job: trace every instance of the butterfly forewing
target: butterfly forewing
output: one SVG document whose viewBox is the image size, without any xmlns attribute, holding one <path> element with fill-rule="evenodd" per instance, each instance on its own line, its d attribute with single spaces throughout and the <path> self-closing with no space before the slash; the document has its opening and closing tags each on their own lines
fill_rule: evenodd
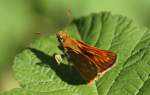
<svg viewBox="0 0 150 95">
<path fill-rule="evenodd" d="M 79 41 L 77 41 L 79 47 L 83 54 L 87 56 L 89 58 L 89 62 L 90 60 L 93 65 L 94 63 L 97 68 L 98 72 L 103 72 L 104 71 L 113 65 L 116 60 L 116 54 L 112 52 L 107 50 L 103 50 L 98 48 L 93 47 L 88 45 L 83 42 Z"/>
</svg>

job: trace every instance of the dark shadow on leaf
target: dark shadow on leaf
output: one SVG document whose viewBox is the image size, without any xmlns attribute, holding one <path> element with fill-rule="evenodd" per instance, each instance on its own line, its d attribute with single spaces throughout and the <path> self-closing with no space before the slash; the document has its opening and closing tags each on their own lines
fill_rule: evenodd
<svg viewBox="0 0 150 95">
<path fill-rule="evenodd" d="M 81 76 L 80 75 L 73 66 L 64 64 L 62 63 L 58 64 L 55 59 L 54 56 L 50 56 L 39 50 L 34 48 L 29 48 L 42 62 L 43 63 L 49 65 L 51 68 L 52 69 L 56 72 L 57 76 L 59 76 L 61 79 L 69 84 L 75 85 L 86 84 L 87 82 L 83 80 Z"/>
</svg>

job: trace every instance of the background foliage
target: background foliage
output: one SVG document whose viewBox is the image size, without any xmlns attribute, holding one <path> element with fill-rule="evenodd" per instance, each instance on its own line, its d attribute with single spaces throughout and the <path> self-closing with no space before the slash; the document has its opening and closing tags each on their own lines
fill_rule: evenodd
<svg viewBox="0 0 150 95">
<path fill-rule="evenodd" d="M 38 37 L 33 34 L 35 32 L 42 32 L 42 36 L 44 36 L 53 35 L 55 32 L 68 25 L 72 18 L 73 17 L 79 17 L 85 15 L 89 15 L 90 13 L 104 11 L 110 11 L 114 14 L 121 14 L 127 16 L 131 18 L 137 23 L 143 26 L 149 27 L 149 0 L 104 0 L 92 0 L 94 1 L 89 0 L 85 1 L 77 0 L 62 0 L 64 1 L 56 0 L 20 0 L 13 0 L 15 1 L 7 0 L 1 0 L 0 3 L 0 35 L 0 67 L 1 67 L 0 71 L 1 75 L 0 79 L 2 82 L 0 86 L 2 90 L 6 90 L 9 89 L 15 86 L 11 80 L 12 76 L 11 72 L 11 65 L 15 55 L 19 52 L 22 51 L 23 47 L 25 47 L 35 39 Z M 67 16 L 67 9 L 71 10 L 71 16 Z M 103 48 L 107 48 L 105 44 Z M 99 43 L 102 48 L 102 43 Z M 11 82 L 12 83 L 12 87 L 10 86 Z M 92 43 L 94 42 L 90 42 L 88 43 Z M 8 78 L 9 80 L 8 82 L 7 80 Z M 6 80 L 6 82 L 2 81 Z"/>
</svg>

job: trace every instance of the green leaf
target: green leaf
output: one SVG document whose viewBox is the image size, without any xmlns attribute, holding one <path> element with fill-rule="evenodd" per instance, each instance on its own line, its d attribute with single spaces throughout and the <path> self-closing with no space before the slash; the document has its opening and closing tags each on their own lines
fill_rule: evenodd
<svg viewBox="0 0 150 95">
<path fill-rule="evenodd" d="M 80 85 L 78 84 L 82 83 L 81 77 L 79 75 L 74 69 L 64 64 L 58 66 L 53 57 L 53 53 L 60 53 L 59 49 L 57 47 L 58 44 L 56 44 L 57 42 L 56 43 L 57 40 L 55 36 L 51 36 L 47 38 L 42 38 L 37 41 L 30 47 L 33 47 L 24 51 L 16 57 L 14 67 L 14 69 L 16 73 L 16 77 L 20 83 L 21 86 L 25 89 L 27 89 L 34 92 L 44 93 L 46 92 L 50 94 L 57 93 L 56 95 L 60 95 L 60 94 L 64 93 L 64 95 L 83 95 L 83 93 L 84 93 L 88 94 L 86 95 L 95 94 L 93 86 L 87 86 L 86 84 Z M 89 92 L 85 92 L 88 90 L 89 90 Z M 74 76 L 74 77 L 72 76 L 73 74 Z"/>
<path fill-rule="evenodd" d="M 103 77 L 99 79 L 92 85 L 87 85 L 76 70 L 65 61 L 65 58 L 63 63 L 59 64 L 56 63 L 53 54 L 57 53 L 59 54 L 63 53 L 57 47 L 58 43 L 55 34 L 48 37 L 44 37 L 37 40 L 36 42 L 32 43 L 31 48 L 26 49 L 15 58 L 15 63 L 13 67 L 14 69 L 16 78 L 20 84 L 23 90 L 30 92 L 34 95 L 39 95 L 37 94 L 44 95 L 84 95 L 149 95 L 150 83 L 150 47 L 149 49 L 150 41 L 150 31 L 147 29 L 139 26 L 131 20 L 126 17 L 118 15 L 113 15 L 107 12 L 103 12 L 98 14 L 92 14 L 89 16 L 82 17 L 74 20 L 69 26 L 62 30 L 68 33 L 73 37 L 79 40 L 83 40 L 87 43 L 95 46 L 99 48 L 108 49 L 116 53 L 117 53 L 117 61 L 112 69 L 107 72 Z"/>
<path fill-rule="evenodd" d="M 21 88 L 17 88 L 10 90 L 11 91 L 1 93 L 1 95 L 33 95 L 32 92 L 26 90 Z M 37 95 L 38 95 L 38 94 L 37 93 Z"/>
</svg>

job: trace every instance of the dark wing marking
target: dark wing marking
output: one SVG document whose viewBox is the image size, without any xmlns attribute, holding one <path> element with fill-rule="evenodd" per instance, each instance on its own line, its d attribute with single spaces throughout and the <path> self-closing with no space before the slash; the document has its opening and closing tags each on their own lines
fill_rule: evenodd
<svg viewBox="0 0 150 95">
<path fill-rule="evenodd" d="M 66 52 L 69 54 L 69 55 L 73 65 L 74 65 L 79 72 L 80 74 L 83 78 L 84 79 L 88 82 L 92 81 L 93 80 L 94 80 L 98 73 L 97 70 L 96 66 L 93 64 L 91 64 L 90 60 L 84 55 L 79 52 L 79 53 L 74 52 L 76 51 L 71 50 Z"/>
</svg>

